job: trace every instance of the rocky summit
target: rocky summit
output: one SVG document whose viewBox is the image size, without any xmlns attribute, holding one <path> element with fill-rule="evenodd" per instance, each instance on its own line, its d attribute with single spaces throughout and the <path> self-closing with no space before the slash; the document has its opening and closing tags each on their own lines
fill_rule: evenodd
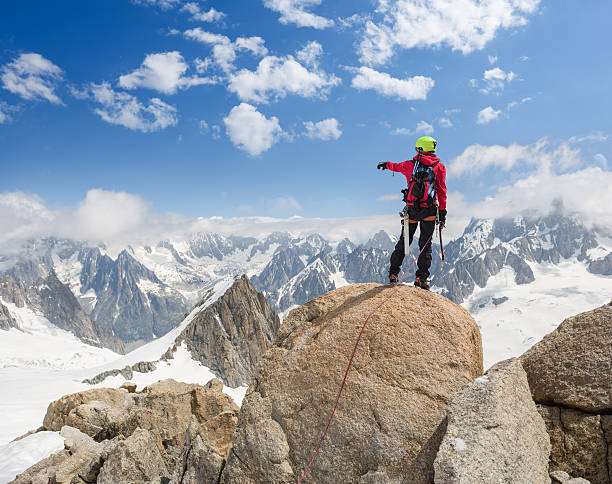
<svg viewBox="0 0 612 484">
<path fill-rule="evenodd" d="M 369 320 L 328 435 L 309 473 L 307 482 L 351 482 L 372 483 L 397 482 L 424 483 L 433 482 L 433 464 L 445 426 L 445 408 L 450 397 L 482 373 L 482 353 L 480 333 L 474 320 L 465 310 L 439 295 L 407 286 L 401 286 Z M 307 465 L 325 428 L 360 329 L 369 313 L 385 299 L 392 288 L 375 284 L 360 284 L 342 288 L 320 297 L 292 311 L 284 321 L 274 346 L 265 354 L 243 404 L 230 456 L 222 477 L 223 483 L 295 483 Z"/>
<path fill-rule="evenodd" d="M 165 380 L 149 386 L 138 393 L 131 393 L 126 389 L 101 388 L 68 395 L 50 404 L 41 430 L 58 430 L 65 439 L 65 449 L 36 464 L 15 479 L 13 484 L 48 483 L 60 484 L 64 483 L 137 484 L 147 482 L 183 484 L 216 483 L 218 479 L 231 445 L 231 437 L 237 421 L 238 408 L 231 398 L 222 392 L 223 384 L 216 379 L 203 386 Z"/>
<path fill-rule="evenodd" d="M 532 395 L 545 422 L 551 441 L 550 470 L 566 473 L 575 478 L 585 478 L 595 484 L 612 484 L 612 302 L 599 308 L 566 319 L 552 332 L 523 355 L 521 359 L 526 371 Z"/>
</svg>

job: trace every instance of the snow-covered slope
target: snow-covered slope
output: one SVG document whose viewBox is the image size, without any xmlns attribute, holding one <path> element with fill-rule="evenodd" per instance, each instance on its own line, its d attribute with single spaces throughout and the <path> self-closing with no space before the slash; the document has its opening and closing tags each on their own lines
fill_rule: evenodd
<svg viewBox="0 0 612 484">
<path fill-rule="evenodd" d="M 109 350 L 88 346 L 69 333 L 54 326 L 45 318 L 26 308 L 18 308 L 11 304 L 5 304 L 23 331 L 16 329 L 0 332 L 0 386 L 2 393 L 0 400 L 0 415 L 9 417 L 0 419 L 0 445 L 6 444 L 14 438 L 40 426 L 49 403 L 67 394 L 96 387 L 119 386 L 126 380 L 122 377 L 111 377 L 94 386 L 82 383 L 82 379 L 89 378 L 109 369 L 120 368 L 142 361 L 154 361 L 159 359 L 194 317 L 224 294 L 235 280 L 228 276 L 209 288 L 208 297 L 204 303 L 194 308 L 181 324 L 162 337 L 147 344 L 126 355 L 121 356 Z M 158 363 L 155 371 L 147 373 L 134 372 L 133 380 L 141 388 L 162 379 L 171 378 L 184 382 L 204 384 L 215 376 L 209 369 L 193 359 L 185 347 L 179 347 L 172 360 Z M 247 387 L 234 389 L 225 387 L 224 391 L 240 405 Z"/>
<path fill-rule="evenodd" d="M 516 284 L 514 271 L 510 268 L 505 268 L 490 279 L 484 288 L 476 288 L 474 292 L 462 305 L 473 315 L 481 330 L 484 354 L 484 367 L 488 368 L 498 361 L 508 358 L 518 356 L 558 326 L 565 318 L 594 308 L 607 303 L 612 299 L 612 276 L 595 275 L 587 271 L 585 264 L 573 259 L 566 259 L 557 264 L 549 263 L 529 263 L 535 278 L 533 282 L 522 285 Z"/>
</svg>

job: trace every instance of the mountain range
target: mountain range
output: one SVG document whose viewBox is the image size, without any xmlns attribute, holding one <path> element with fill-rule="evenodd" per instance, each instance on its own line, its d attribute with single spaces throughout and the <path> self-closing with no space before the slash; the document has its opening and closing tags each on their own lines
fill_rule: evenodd
<svg viewBox="0 0 612 484">
<path fill-rule="evenodd" d="M 173 328 L 190 307 L 221 279 L 228 276 L 247 274 L 257 290 L 264 294 L 275 311 L 282 314 L 291 308 L 343 285 L 362 282 L 386 283 L 390 254 L 396 242 L 396 237 L 381 230 L 361 245 L 346 238 L 335 244 L 316 233 L 298 237 L 288 232 L 275 232 L 259 237 L 227 236 L 210 233 L 198 233 L 181 240 L 164 240 L 154 245 L 130 245 L 113 252 L 102 244 L 93 247 L 83 242 L 48 238 L 28 242 L 19 254 L 0 254 L 0 330 L 19 326 L 3 303 L 30 307 L 60 327 L 72 332 L 83 341 L 121 351 L 123 343 L 128 350 L 163 335 Z M 512 219 L 472 219 L 460 237 L 448 243 L 445 249 L 445 262 L 441 260 L 438 239 L 434 242 L 432 266 L 432 288 L 458 303 L 463 303 L 479 288 L 485 287 L 490 279 L 506 269 L 513 272 L 513 284 L 525 285 L 535 281 L 534 264 L 554 264 L 570 259 L 582 264 L 590 273 L 605 277 L 612 275 L 611 236 L 604 231 L 587 227 L 576 217 L 552 213 L 548 216 L 536 218 L 516 217 Z M 414 256 L 419 251 L 414 241 L 412 250 Z M 406 257 L 404 268 L 412 261 Z M 404 282 L 412 281 L 410 273 Z"/>
</svg>

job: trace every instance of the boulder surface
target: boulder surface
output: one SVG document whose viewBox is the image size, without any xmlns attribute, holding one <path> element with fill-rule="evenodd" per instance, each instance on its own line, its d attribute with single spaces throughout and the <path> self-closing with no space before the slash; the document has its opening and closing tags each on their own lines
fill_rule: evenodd
<svg viewBox="0 0 612 484">
<path fill-rule="evenodd" d="M 546 484 L 550 483 L 548 465 L 551 444 L 544 424 L 531 397 L 526 375 L 518 359 L 510 359 L 499 363 L 487 371 L 486 375 L 479 378 L 466 389 L 453 396 L 448 408 L 448 427 L 435 461 L 435 484 L 469 483 L 495 484 L 504 482 L 515 483 Z"/>
<path fill-rule="evenodd" d="M 552 332 L 520 357 L 527 375 L 532 395 L 545 422 L 551 441 L 550 471 L 565 471 L 574 478 L 585 478 L 595 484 L 612 484 L 612 303 L 566 319 Z"/>
<path fill-rule="evenodd" d="M 445 426 L 445 408 L 450 397 L 482 373 L 482 349 L 479 328 L 467 311 L 438 294 L 407 286 L 400 286 L 372 316 L 364 332 L 328 435 L 308 474 L 307 482 L 391 483 L 396 482 L 425 483 L 433 481 L 433 463 Z M 371 311 L 384 301 L 391 288 L 375 284 L 360 284 L 341 288 L 311 301 L 292 311 L 284 321 L 274 346 L 265 354 L 243 403 L 229 458 L 220 482 L 229 483 L 296 483 L 306 467 L 325 429 L 361 327 Z"/>
<path fill-rule="evenodd" d="M 534 400 L 541 404 L 567 407 L 593 413 L 610 413 L 612 409 L 612 302 L 594 310 L 582 313 L 567 319 L 524 354 L 521 359 L 528 376 L 529 383 Z"/>
</svg>

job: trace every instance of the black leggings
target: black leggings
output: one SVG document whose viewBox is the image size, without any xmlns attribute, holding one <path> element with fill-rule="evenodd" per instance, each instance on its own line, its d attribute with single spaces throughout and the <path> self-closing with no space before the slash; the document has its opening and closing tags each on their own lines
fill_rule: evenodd
<svg viewBox="0 0 612 484">
<path fill-rule="evenodd" d="M 409 245 L 411 244 L 418 224 L 420 225 L 419 248 L 422 251 L 417 261 L 418 269 L 415 275 L 423 279 L 427 279 L 430 274 L 429 270 L 431 265 L 432 257 L 432 240 L 435 227 L 435 221 L 420 221 L 419 223 L 409 223 Z M 404 243 L 404 232 L 403 229 L 400 237 L 391 256 L 389 274 L 398 275 L 405 256 Z"/>
</svg>

